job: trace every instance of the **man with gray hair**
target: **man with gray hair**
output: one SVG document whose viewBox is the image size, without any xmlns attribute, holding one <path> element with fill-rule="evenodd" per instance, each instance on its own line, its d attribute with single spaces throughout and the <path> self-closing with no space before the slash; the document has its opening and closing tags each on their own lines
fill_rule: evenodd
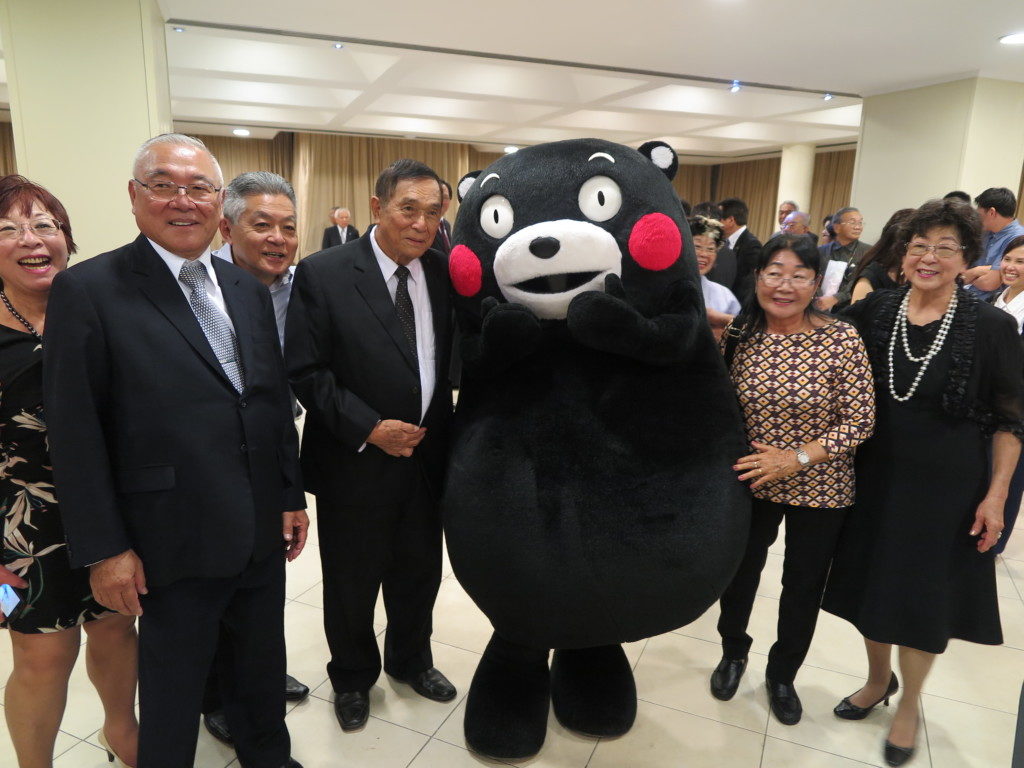
<svg viewBox="0 0 1024 768">
<path fill-rule="evenodd" d="M 242 767 L 249 768 L 296 768 L 285 721 L 284 566 L 303 550 L 308 527 L 295 432 L 270 295 L 257 279 L 235 266 L 211 257 L 210 245 L 221 219 L 222 173 L 202 141 L 179 134 L 164 134 L 148 141 L 137 152 L 128 191 L 140 235 L 132 243 L 78 264 L 54 279 L 47 320 L 43 381 L 50 447 L 71 566 L 89 568 L 92 594 L 102 605 L 121 613 L 139 616 L 139 768 L 183 768 L 194 764 L 204 683 L 221 635 L 231 643 L 230 668 L 221 667 L 225 709 Z"/>
<path fill-rule="evenodd" d="M 345 244 L 359 238 L 359 230 L 350 224 L 351 214 L 347 208 L 341 207 L 335 207 L 331 209 L 330 218 L 333 224 L 324 230 L 321 246 L 322 250 L 327 248 Z"/>
<path fill-rule="evenodd" d="M 844 275 L 837 293 L 817 298 L 815 302 L 819 309 L 827 311 L 837 306 L 842 307 L 848 305 L 851 299 L 852 287 L 849 283 L 860 259 L 872 246 L 859 240 L 863 229 L 863 217 L 857 208 L 848 206 L 839 209 L 833 216 L 831 224 L 836 236 L 829 244 L 818 246 L 826 270 L 830 261 L 844 262 L 846 266 Z"/>
<path fill-rule="evenodd" d="M 773 233 L 771 237 L 777 236 L 783 233 L 782 225 L 783 225 L 786 218 L 793 213 L 799 211 L 799 206 L 794 200 L 786 200 L 780 203 L 777 215 L 777 218 L 780 229 Z"/>
<path fill-rule="evenodd" d="M 784 234 L 798 236 L 806 236 L 816 248 L 818 244 L 818 237 L 810 231 L 810 217 L 808 213 L 796 210 L 787 215 L 783 221 L 780 234 Z"/>
</svg>

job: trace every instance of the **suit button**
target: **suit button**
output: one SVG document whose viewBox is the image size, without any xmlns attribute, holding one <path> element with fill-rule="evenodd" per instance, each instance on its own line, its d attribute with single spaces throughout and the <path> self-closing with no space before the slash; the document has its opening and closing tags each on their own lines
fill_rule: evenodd
<svg viewBox="0 0 1024 768">
<path fill-rule="evenodd" d="M 419 386 L 414 386 L 412 391 L 413 391 L 414 394 L 420 394 L 420 390 L 421 391 Z"/>
<path fill-rule="evenodd" d="M 239 401 L 239 404 L 241 408 L 245 408 L 247 405 L 247 401 L 243 399 Z"/>
<path fill-rule="evenodd" d="M 242 452 L 246 452 L 247 450 L 247 445 L 246 443 L 242 443 L 240 447 L 240 449 Z"/>
</svg>

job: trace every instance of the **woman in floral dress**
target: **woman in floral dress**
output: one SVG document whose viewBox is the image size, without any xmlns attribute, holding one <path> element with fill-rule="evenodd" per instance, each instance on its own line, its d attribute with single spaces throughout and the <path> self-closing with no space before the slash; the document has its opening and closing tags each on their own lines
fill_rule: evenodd
<svg viewBox="0 0 1024 768">
<path fill-rule="evenodd" d="M 80 626 L 86 628 L 86 668 L 101 700 L 106 718 L 98 738 L 119 766 L 136 764 L 137 724 L 134 712 L 137 646 L 133 617 L 112 613 L 92 599 L 88 569 L 70 569 L 53 483 L 42 400 L 42 351 L 46 306 L 52 279 L 67 266 L 69 252 L 75 251 L 65 207 L 46 190 L 17 175 L 0 178 L 0 512 L 4 520 L 0 583 L 13 588 L 22 600 L 6 617 L 0 608 L 0 626 L 8 628 L 13 648 L 13 670 L 4 692 L 4 711 L 20 768 L 49 768 L 66 701 L 68 680 L 81 646 Z"/>
</svg>

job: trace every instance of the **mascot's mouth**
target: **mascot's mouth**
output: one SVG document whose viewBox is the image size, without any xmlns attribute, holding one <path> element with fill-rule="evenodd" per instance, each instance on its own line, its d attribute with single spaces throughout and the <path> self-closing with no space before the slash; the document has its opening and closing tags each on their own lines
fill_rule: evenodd
<svg viewBox="0 0 1024 768">
<path fill-rule="evenodd" d="M 546 293 L 550 294 L 571 291 L 593 280 L 601 272 L 597 271 L 580 272 L 555 274 L 541 276 L 517 283 L 514 287 L 520 290 L 532 293 Z"/>
</svg>

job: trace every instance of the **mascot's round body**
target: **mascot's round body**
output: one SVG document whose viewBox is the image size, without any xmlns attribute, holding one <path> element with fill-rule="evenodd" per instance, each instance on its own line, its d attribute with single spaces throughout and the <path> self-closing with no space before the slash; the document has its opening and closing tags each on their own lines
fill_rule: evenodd
<svg viewBox="0 0 1024 768">
<path fill-rule="evenodd" d="M 725 368 L 705 318 L 692 244 L 670 179 L 678 164 L 672 148 L 655 141 L 637 150 L 600 140 L 575 140 L 525 148 L 462 180 L 450 270 L 459 310 L 464 368 L 443 510 L 447 545 L 456 577 L 496 628 L 469 693 L 465 727 L 469 746 L 496 758 L 522 758 L 537 751 L 543 742 L 549 697 L 562 724 L 591 735 L 613 735 L 627 731 L 635 716 L 635 687 L 620 644 L 689 624 L 717 600 L 739 563 L 748 527 L 749 501 L 730 464 L 746 451 L 738 409 Z M 548 673 L 548 649 L 557 649 Z"/>
</svg>

